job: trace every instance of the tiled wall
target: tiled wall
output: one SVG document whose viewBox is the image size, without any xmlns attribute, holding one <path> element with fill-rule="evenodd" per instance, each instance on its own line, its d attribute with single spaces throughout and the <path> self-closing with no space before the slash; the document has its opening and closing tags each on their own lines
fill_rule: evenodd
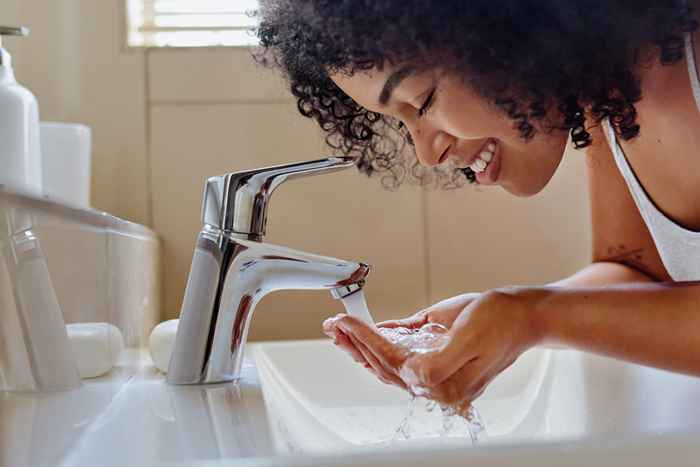
<svg viewBox="0 0 700 467">
<path fill-rule="evenodd" d="M 73 5 L 74 17 L 65 17 L 60 28 L 40 7 L 24 13 L 27 19 L 60 35 L 57 47 L 28 46 L 33 53 L 22 58 L 22 71 L 46 108 L 59 119 L 72 119 L 90 124 L 95 132 L 93 204 L 123 217 L 151 225 L 163 237 L 163 318 L 175 317 L 178 313 L 199 222 L 202 185 L 207 176 L 248 168 L 316 158 L 327 153 L 316 126 L 297 115 L 294 103 L 275 74 L 254 67 L 246 49 L 221 49 L 125 51 L 120 44 L 120 1 L 62 0 Z M 447 296 L 508 284 L 539 284 L 569 275 L 589 261 L 589 229 L 582 152 L 570 151 L 549 186 L 537 198 L 517 199 L 497 188 L 468 188 L 455 192 L 425 192 L 409 186 L 392 193 L 353 171 L 289 182 L 278 189 L 271 202 L 267 241 L 311 252 L 371 263 L 374 268 L 366 287 L 369 305 L 379 318 L 404 316 Z M 319 336 L 321 319 L 342 310 L 327 292 L 279 292 L 262 299 L 253 322 L 252 337 L 262 339 Z M 52 86 L 29 65 L 36 61 L 56 64 L 66 77 Z M 58 53 L 64 55 L 64 61 L 46 58 Z M 79 53 L 67 53 L 64 48 L 76 46 Z M 48 9 L 55 2 L 36 0 Z M 77 20 L 78 34 L 68 27 Z M 71 92 L 79 101 L 65 99 Z"/>
<path fill-rule="evenodd" d="M 27 25 L 31 32 L 28 38 L 7 38 L 5 43 L 12 54 L 17 79 L 37 96 L 42 120 L 87 123 L 92 127 L 93 147 L 92 200 L 94 205 L 116 215 L 141 223 L 149 223 L 148 176 L 148 160 L 146 156 L 146 55 L 142 50 L 125 51 L 123 37 L 123 0 L 0 0 L 0 25 Z"/>
</svg>

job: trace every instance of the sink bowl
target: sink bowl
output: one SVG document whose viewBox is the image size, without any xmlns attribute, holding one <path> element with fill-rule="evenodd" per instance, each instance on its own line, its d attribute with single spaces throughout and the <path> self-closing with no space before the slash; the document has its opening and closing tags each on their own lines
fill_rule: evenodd
<svg viewBox="0 0 700 467">
<path fill-rule="evenodd" d="M 527 352 L 492 382 L 475 404 L 486 426 L 486 438 L 479 443 L 485 446 L 579 441 L 674 433 L 698 433 L 700 429 L 700 379 L 572 350 L 536 348 Z M 404 444 L 423 447 L 445 444 L 471 447 L 469 436 L 439 438 L 439 416 L 424 411 L 414 415 L 411 439 L 407 442 L 392 440 L 397 428 L 407 413 L 409 398 L 404 391 L 382 383 L 342 353 L 334 349 L 330 341 L 259 343 L 251 347 L 261 380 L 264 397 L 272 418 L 277 449 L 319 454 Z"/>
<path fill-rule="evenodd" d="M 384 384 L 337 349 L 327 340 L 253 344 L 252 351 L 262 382 L 264 397 L 277 430 L 278 448 L 296 452 L 329 453 L 365 447 L 382 447 L 404 442 L 408 444 L 448 444 L 471 446 L 471 440 L 464 430 L 443 431 L 440 411 L 428 412 L 419 404 L 409 420 L 410 439 L 397 435 L 397 429 L 408 414 L 411 398 L 406 392 L 396 387 Z M 540 348 L 527 352 L 510 368 L 496 378 L 475 405 L 486 426 L 486 438 L 482 442 L 490 443 L 527 438 L 542 431 L 542 422 L 537 405 L 546 395 L 545 383 L 552 350 Z"/>
</svg>

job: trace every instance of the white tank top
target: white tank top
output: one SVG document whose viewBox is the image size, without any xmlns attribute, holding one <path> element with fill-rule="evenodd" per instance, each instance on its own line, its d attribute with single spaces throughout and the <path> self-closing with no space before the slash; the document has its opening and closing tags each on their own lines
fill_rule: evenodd
<svg viewBox="0 0 700 467">
<path fill-rule="evenodd" d="M 618 142 L 614 130 L 607 119 L 602 123 L 616 163 L 627 184 L 636 205 L 649 230 L 665 268 L 674 281 L 689 281 L 700 280 L 700 232 L 690 231 L 677 224 L 662 213 L 648 196 L 633 172 Z M 685 37 L 685 54 L 693 94 L 697 107 L 700 112 L 700 85 L 693 47 L 692 34 L 688 32 Z"/>
</svg>

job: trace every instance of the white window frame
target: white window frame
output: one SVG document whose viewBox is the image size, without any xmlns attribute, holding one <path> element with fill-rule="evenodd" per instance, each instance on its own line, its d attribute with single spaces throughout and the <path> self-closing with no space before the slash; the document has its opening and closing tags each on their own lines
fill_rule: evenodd
<svg viewBox="0 0 700 467">
<path fill-rule="evenodd" d="M 249 47 L 257 45 L 258 41 L 253 32 L 257 22 L 250 14 L 257 8 L 258 0 L 124 0 L 126 31 L 126 45 L 130 48 L 158 48 Z"/>
</svg>

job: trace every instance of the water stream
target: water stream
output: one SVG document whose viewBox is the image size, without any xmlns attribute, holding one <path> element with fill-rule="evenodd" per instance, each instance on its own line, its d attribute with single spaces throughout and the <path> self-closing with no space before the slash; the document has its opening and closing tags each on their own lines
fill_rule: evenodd
<svg viewBox="0 0 700 467">
<path fill-rule="evenodd" d="M 416 395 L 421 393 L 420 388 L 410 388 L 413 395 L 407 414 L 395 432 L 392 442 L 411 439 L 416 432 L 425 431 L 416 429 L 416 424 L 424 424 L 438 406 L 441 413 L 441 429 L 437 436 L 444 437 L 469 437 L 474 446 L 485 434 L 485 427 L 476 408 L 472 404 L 460 411 L 451 406 L 441 405 L 436 402 Z M 425 325 L 419 329 L 397 328 L 380 328 L 379 332 L 390 341 L 397 345 L 403 346 L 413 353 L 424 353 L 437 350 L 446 343 L 448 329 L 442 325 L 431 323 Z M 355 317 L 374 327 L 375 323 L 368 309 L 363 290 L 360 290 L 342 299 L 348 315 Z"/>
</svg>

